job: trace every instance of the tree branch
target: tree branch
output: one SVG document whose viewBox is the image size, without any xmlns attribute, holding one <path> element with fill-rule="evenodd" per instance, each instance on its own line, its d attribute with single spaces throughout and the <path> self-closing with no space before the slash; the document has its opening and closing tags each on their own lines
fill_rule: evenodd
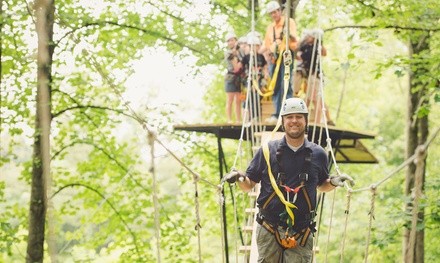
<svg viewBox="0 0 440 263">
<path fill-rule="evenodd" d="M 164 34 L 154 31 L 142 28 L 135 26 L 123 24 L 119 24 L 118 22 L 108 21 L 97 21 L 99 22 L 87 23 L 83 24 L 81 27 L 75 28 L 69 31 L 57 41 L 56 42 L 56 46 L 64 38 L 78 30 L 88 27 L 100 26 L 107 25 L 111 25 L 116 26 L 122 28 L 126 28 L 140 31 L 148 35 L 149 35 L 162 39 L 166 40 L 175 44 L 181 47 L 185 47 L 194 52 L 199 54 L 203 56 L 207 56 L 209 54 L 205 52 L 194 48 L 189 46 L 186 44 L 175 39 L 173 39 Z"/>
<path fill-rule="evenodd" d="M 376 11 L 382 12 L 382 10 L 372 5 L 368 4 L 361 0 L 357 0 L 358 3 L 368 8 L 370 8 Z"/>
<path fill-rule="evenodd" d="M 116 208 L 101 192 L 94 188 L 88 185 L 80 183 L 72 183 L 63 186 L 55 192 L 52 194 L 51 199 L 54 197 L 63 190 L 69 187 L 74 187 L 78 186 L 83 187 L 89 190 L 90 190 L 100 196 L 111 208 L 116 214 L 125 227 L 129 232 L 131 235 L 133 239 L 137 254 L 138 254 L 140 258 L 140 252 L 137 244 L 137 240 L 136 236 L 122 216 L 121 214 Z"/>
<path fill-rule="evenodd" d="M 75 105 L 77 106 L 73 106 L 65 108 L 56 113 L 55 113 L 51 116 L 54 118 L 59 116 L 62 114 L 67 112 L 68 111 L 78 109 L 84 109 L 88 108 L 104 110 L 108 111 L 112 111 L 129 117 L 133 117 L 132 116 L 126 113 L 121 110 L 114 109 L 102 106 L 92 105 Z"/>
<path fill-rule="evenodd" d="M 332 31 L 338 29 L 350 28 L 369 29 L 392 29 L 399 30 L 418 31 L 435 32 L 440 31 L 440 28 L 428 28 L 414 27 L 410 27 L 394 25 L 383 26 L 371 25 L 347 25 L 343 26 L 339 26 L 331 27 L 327 29 L 324 29 L 324 31 Z"/>
</svg>

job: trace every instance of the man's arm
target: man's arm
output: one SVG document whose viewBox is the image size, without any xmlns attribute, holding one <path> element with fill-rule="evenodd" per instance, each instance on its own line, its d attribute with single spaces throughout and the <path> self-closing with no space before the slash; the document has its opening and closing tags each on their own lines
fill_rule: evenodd
<svg viewBox="0 0 440 263">
<path fill-rule="evenodd" d="M 322 192 L 328 192 L 336 188 L 336 186 L 332 185 L 330 181 L 330 179 L 328 179 L 325 181 L 320 185 L 319 185 L 317 189 Z"/>
<path fill-rule="evenodd" d="M 256 183 L 249 179 L 249 178 L 246 174 L 242 172 L 237 170 L 233 170 L 233 171 L 225 176 L 222 180 L 223 182 L 226 181 L 231 184 L 236 183 L 237 181 L 237 183 L 241 189 L 245 192 L 249 192 L 255 185 Z"/>
<path fill-rule="evenodd" d="M 321 46 L 321 56 L 326 56 L 327 55 L 327 51 L 325 47 L 323 46 Z"/>
<path fill-rule="evenodd" d="M 346 180 L 348 182 L 350 186 L 354 186 L 354 180 L 349 176 L 345 174 L 342 174 L 337 176 L 332 176 L 319 186 L 317 188 L 319 191 L 326 192 L 330 191 L 334 189 L 338 186 L 343 187 Z"/>
<path fill-rule="evenodd" d="M 253 181 L 248 178 L 250 177 L 245 176 L 243 180 L 243 181 L 238 180 L 238 185 L 244 192 L 248 192 L 252 190 L 254 187 L 256 183 Z"/>
</svg>

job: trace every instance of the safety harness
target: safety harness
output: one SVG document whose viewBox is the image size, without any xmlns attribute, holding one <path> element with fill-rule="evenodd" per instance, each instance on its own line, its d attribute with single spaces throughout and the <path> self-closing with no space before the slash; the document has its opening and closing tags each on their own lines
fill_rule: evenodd
<svg viewBox="0 0 440 263">
<path fill-rule="evenodd" d="M 266 219 L 271 217 L 270 212 L 266 210 L 267 207 L 276 195 L 275 190 L 264 203 L 257 216 L 257 222 L 274 235 L 278 244 L 284 249 L 295 248 L 298 244 L 297 240 L 301 238 L 300 246 L 305 246 L 309 236 L 316 231 L 314 219 L 315 215 L 315 211 L 305 186 L 308 180 L 311 164 L 311 152 L 307 149 L 302 172 L 298 175 L 301 183 L 295 187 L 291 187 L 285 184 L 285 177 L 284 168 L 281 159 L 283 149 L 279 146 L 276 153 L 276 157 L 279 168 L 279 172 L 276 180 L 278 188 L 282 190 L 285 194 L 287 201 L 293 204 L 295 203 L 299 194 L 303 196 L 308 206 L 309 212 L 306 216 L 306 220 L 309 220 L 309 225 L 303 229 L 291 235 L 289 231 L 293 226 L 293 220 L 286 211 L 279 215 L 280 219 L 278 223 L 274 222 L 270 222 Z M 280 234 L 278 230 L 279 227 L 284 228 L 285 232 Z"/>
</svg>

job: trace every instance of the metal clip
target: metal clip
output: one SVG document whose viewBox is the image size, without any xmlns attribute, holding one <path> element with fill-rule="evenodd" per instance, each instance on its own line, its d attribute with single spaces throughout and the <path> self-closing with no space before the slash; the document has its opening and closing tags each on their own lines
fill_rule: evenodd
<svg viewBox="0 0 440 263">
<path fill-rule="evenodd" d="M 285 67 L 288 68 L 292 63 L 292 55 L 290 50 L 288 48 L 285 52 L 284 50 L 283 56 L 284 62 Z"/>
<path fill-rule="evenodd" d="M 308 174 L 306 173 L 300 173 L 299 175 L 299 179 L 302 181 L 307 182 L 308 180 Z"/>
</svg>

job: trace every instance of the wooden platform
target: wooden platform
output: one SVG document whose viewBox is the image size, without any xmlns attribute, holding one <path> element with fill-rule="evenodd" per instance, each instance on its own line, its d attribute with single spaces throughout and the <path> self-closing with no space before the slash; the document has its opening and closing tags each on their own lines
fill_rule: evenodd
<svg viewBox="0 0 440 263">
<path fill-rule="evenodd" d="M 334 126 L 329 126 L 329 134 L 332 146 L 335 152 L 336 161 L 340 163 L 377 163 L 378 161 L 374 155 L 365 147 L 361 140 L 370 139 L 374 139 L 376 135 L 366 132 L 362 132 L 339 128 Z M 190 124 L 174 125 L 175 130 L 213 134 L 220 139 L 226 138 L 240 140 L 242 128 L 241 123 L 233 124 L 219 123 L 221 124 Z M 324 147 L 326 147 L 327 139 L 325 128 L 323 124 L 315 124 L 317 125 L 309 126 L 309 131 L 308 136 L 310 141 L 312 137 L 315 137 L 314 143 L 319 143 L 317 138 L 321 138 L 319 144 Z M 261 125 L 264 131 L 269 132 L 275 128 L 275 124 L 263 123 L 259 123 L 255 125 Z M 244 132 L 243 140 L 248 140 L 251 138 L 247 138 L 247 132 Z M 312 136 L 314 132 L 315 136 Z"/>
</svg>

